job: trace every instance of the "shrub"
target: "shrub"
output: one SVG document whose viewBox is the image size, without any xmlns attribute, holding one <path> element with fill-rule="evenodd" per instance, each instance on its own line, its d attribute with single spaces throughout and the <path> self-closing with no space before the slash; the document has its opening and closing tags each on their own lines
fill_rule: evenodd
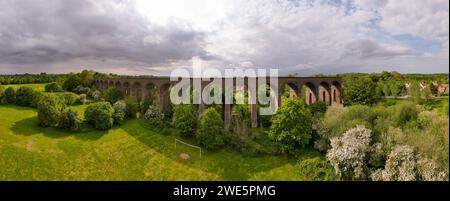
<svg viewBox="0 0 450 201">
<path fill-rule="evenodd" d="M 123 94 L 119 89 L 115 87 L 111 87 L 105 92 L 104 96 L 105 100 L 111 103 L 112 104 L 123 98 Z"/>
<path fill-rule="evenodd" d="M 37 108 L 40 100 L 41 100 L 41 99 L 43 95 L 43 93 L 37 91 L 33 91 L 32 98 L 32 100 L 30 104 L 30 107 L 35 108 Z"/>
<path fill-rule="evenodd" d="M 91 90 L 87 95 L 91 98 L 96 101 L 100 100 L 102 95 L 100 91 L 96 90 Z"/>
<path fill-rule="evenodd" d="M 424 111 L 418 114 L 418 122 L 422 123 L 422 128 L 406 128 L 402 129 L 398 128 L 393 128 L 389 129 L 386 141 L 392 140 L 394 144 L 402 144 L 409 145 L 415 148 L 417 152 L 435 161 L 438 167 L 448 172 L 449 162 L 449 121 L 448 116 L 442 115 L 435 111 Z"/>
<path fill-rule="evenodd" d="M 145 99 L 141 101 L 140 106 L 140 112 L 141 114 L 145 114 L 145 113 L 152 104 L 152 101 L 153 103 L 152 99 L 148 98 L 145 98 Z"/>
<path fill-rule="evenodd" d="M 126 97 L 124 101 L 125 101 L 126 107 L 126 117 L 129 118 L 135 118 L 137 113 L 140 111 L 138 110 L 140 110 L 138 101 L 133 97 Z"/>
<path fill-rule="evenodd" d="M 77 113 L 76 111 L 72 111 L 71 109 L 65 109 L 61 114 L 60 120 L 59 120 L 58 124 L 58 128 L 65 129 L 67 129 L 71 131 L 75 131 L 79 130 L 81 122 L 82 121 L 78 118 Z"/>
<path fill-rule="evenodd" d="M 164 114 L 160 112 L 159 111 L 157 107 L 153 105 L 151 105 L 147 110 L 144 116 L 144 117 L 148 122 L 150 125 L 156 128 L 159 128 L 163 126 L 163 124 Z"/>
<path fill-rule="evenodd" d="M 395 126 L 402 127 L 408 124 L 409 122 L 417 120 L 418 112 L 415 104 L 407 102 L 403 103 L 402 103 L 394 107 L 393 121 Z"/>
<path fill-rule="evenodd" d="M 372 149 L 369 156 L 368 165 L 372 168 L 381 168 L 385 166 L 385 160 L 388 152 L 383 144 L 378 142 L 379 143 L 375 143 L 372 145 Z"/>
<path fill-rule="evenodd" d="M 167 119 L 172 119 L 173 113 L 173 106 L 172 104 L 168 104 L 166 108 L 165 107 L 163 112 L 164 114 L 164 118 Z"/>
<path fill-rule="evenodd" d="M 250 118 L 249 120 L 250 115 L 248 109 L 248 105 L 244 104 L 237 104 L 232 107 L 230 123 L 230 128 L 229 126 L 230 131 L 225 133 L 225 141 L 230 145 L 235 148 L 240 149 L 244 148 L 244 146 L 251 146 L 253 142 L 245 143 L 247 137 L 247 133 L 250 122 Z"/>
<path fill-rule="evenodd" d="M 430 159 L 422 157 L 421 155 L 417 155 L 413 148 L 407 145 L 396 145 L 392 150 L 387 158 L 385 167 L 384 171 L 380 169 L 372 173 L 372 180 L 397 181 L 414 181 L 418 180 L 431 181 L 443 181 L 448 180 L 447 173 L 441 171 L 434 161 Z"/>
<path fill-rule="evenodd" d="M 78 103 L 81 104 L 85 104 L 87 99 L 87 95 L 85 94 L 80 94 L 79 96 Z"/>
<path fill-rule="evenodd" d="M 46 94 L 42 95 L 38 104 L 38 116 L 37 114 L 38 125 L 45 128 L 50 127 L 57 125 L 61 117 L 61 112 L 65 109 L 65 105 L 63 101 L 57 96 L 53 94 Z"/>
<path fill-rule="evenodd" d="M 330 165 L 328 161 L 325 160 L 318 157 L 314 157 L 316 158 L 312 158 L 299 161 L 297 165 L 299 173 L 314 181 L 335 181 L 340 179 L 338 175 L 336 175 L 334 171 L 332 166 Z"/>
<path fill-rule="evenodd" d="M 88 94 L 90 92 L 90 88 L 89 87 L 85 87 L 81 85 L 80 85 L 78 86 L 74 89 L 75 94 L 76 93 L 81 94 Z"/>
<path fill-rule="evenodd" d="M 77 94 L 70 92 L 67 92 L 63 93 L 59 93 L 57 94 L 66 105 L 71 105 L 75 104 L 79 99 L 79 96 Z"/>
<path fill-rule="evenodd" d="M 416 180 L 417 175 L 416 174 L 416 162 L 413 149 L 408 146 L 404 145 L 402 146 L 397 146 L 392 150 L 387 159 L 385 169 L 382 173 L 383 180 L 388 181 L 412 181 Z"/>
<path fill-rule="evenodd" d="M 113 123 L 113 118 L 114 110 L 109 102 L 96 102 L 98 103 L 93 103 L 89 105 L 86 109 L 84 114 L 86 121 L 97 129 L 100 130 L 106 130 L 112 127 L 114 122 Z"/>
<path fill-rule="evenodd" d="M 367 128 L 372 129 L 372 136 L 375 140 L 380 135 L 387 132 L 388 129 L 391 125 L 390 114 L 389 109 L 383 106 L 378 106 L 372 107 L 360 105 L 356 105 L 352 106 L 344 107 L 337 105 L 333 106 L 330 106 L 324 116 L 318 121 L 316 125 L 316 129 L 318 133 L 321 138 L 329 139 L 333 137 L 339 136 L 350 128 L 354 128 L 358 125 L 363 125 Z"/>
<path fill-rule="evenodd" d="M 18 89 L 16 93 L 16 104 L 20 106 L 30 106 L 33 100 L 34 91 L 31 88 L 23 86 Z"/>
<path fill-rule="evenodd" d="M 393 106 L 397 104 L 397 101 L 392 99 L 386 99 L 383 103 L 382 101 L 383 106 L 389 107 L 387 106 Z"/>
<path fill-rule="evenodd" d="M 191 136 L 193 135 L 194 127 L 195 119 L 196 121 L 196 116 L 194 111 L 192 105 L 180 104 L 175 106 L 173 110 L 174 110 L 172 121 L 172 126 L 180 130 L 180 133 L 185 136 Z"/>
<path fill-rule="evenodd" d="M 114 112 L 113 117 L 115 125 L 116 124 L 121 124 L 125 119 L 127 108 L 127 106 L 125 102 L 120 100 L 113 104 Z"/>
<path fill-rule="evenodd" d="M 223 122 L 219 113 L 213 108 L 208 108 L 201 114 L 198 132 L 197 131 L 196 137 L 197 141 L 203 146 L 208 149 L 214 149 L 219 147 L 224 144 L 223 135 Z"/>
<path fill-rule="evenodd" d="M 272 119 L 273 115 L 260 115 L 259 117 L 258 115 L 258 119 L 260 126 L 261 126 L 265 128 L 269 128 L 271 125 L 271 117 Z"/>
<path fill-rule="evenodd" d="M 448 174 L 442 171 L 441 170 L 433 160 L 427 158 L 423 158 L 419 156 L 418 158 L 419 158 L 417 162 L 417 168 L 419 176 L 419 180 L 428 181 L 448 181 Z"/>
<path fill-rule="evenodd" d="M 12 87 L 8 87 L 3 93 L 2 102 L 11 104 L 15 103 L 16 99 L 16 92 L 14 88 Z"/>
<path fill-rule="evenodd" d="M 303 147 L 308 144 L 312 134 L 312 116 L 306 105 L 301 98 L 289 98 L 284 101 L 280 107 L 277 112 L 272 118 L 272 124 L 268 133 L 270 138 L 275 141 L 283 152 L 289 152 L 293 151 L 297 147 Z"/>
<path fill-rule="evenodd" d="M 326 111 L 328 107 L 328 104 L 326 102 L 320 101 L 319 101 L 315 102 L 316 103 L 310 105 L 310 108 L 312 115 L 320 114 L 324 114 Z"/>
<path fill-rule="evenodd" d="M 62 92 L 63 90 L 61 86 L 57 83 L 55 82 L 51 82 L 53 83 L 46 84 L 45 87 L 45 92 Z"/>
<path fill-rule="evenodd" d="M 328 152 L 326 156 L 334 168 L 337 174 L 346 180 L 361 180 L 366 178 L 368 169 L 366 165 L 367 163 L 368 154 L 371 149 L 370 145 L 371 141 L 371 130 L 367 129 L 363 126 L 358 126 L 355 128 L 353 128 L 344 133 L 341 137 L 335 137 L 331 139 L 331 148 Z"/>
</svg>

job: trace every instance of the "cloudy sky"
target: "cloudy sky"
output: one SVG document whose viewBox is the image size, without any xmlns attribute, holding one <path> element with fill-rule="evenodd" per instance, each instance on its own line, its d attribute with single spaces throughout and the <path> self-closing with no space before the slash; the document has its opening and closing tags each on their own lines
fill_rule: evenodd
<svg viewBox="0 0 450 201">
<path fill-rule="evenodd" d="M 126 74 L 145 74 L 166 75 L 175 68 L 192 66 L 192 58 L 201 58 L 204 66 L 211 68 L 241 67 L 246 68 L 279 68 L 282 74 L 295 73 L 302 75 L 321 73 L 366 72 L 379 72 L 383 70 L 394 70 L 406 73 L 449 72 L 449 0 L 246 0 L 103 0 L 0 0 L 0 73 L 37 73 L 41 72 L 62 73 L 88 68 L 103 72 Z"/>
</svg>

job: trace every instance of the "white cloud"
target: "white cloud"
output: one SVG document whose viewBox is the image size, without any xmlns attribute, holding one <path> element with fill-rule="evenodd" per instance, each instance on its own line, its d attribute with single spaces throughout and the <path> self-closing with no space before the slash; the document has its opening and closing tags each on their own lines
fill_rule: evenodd
<svg viewBox="0 0 450 201">
<path fill-rule="evenodd" d="M 370 0 L 356 0 L 356 4 L 360 6 L 363 9 L 369 9 L 376 12 L 381 18 L 379 26 L 387 32 L 393 34 L 408 34 L 430 40 L 448 41 L 449 31 L 449 0 L 421 0 L 417 1 L 405 0 L 376 1 Z"/>
<path fill-rule="evenodd" d="M 283 74 L 294 73 L 306 74 L 363 71 L 399 70 L 405 72 L 430 72 L 422 68 L 433 69 L 440 72 L 448 71 L 448 31 L 449 5 L 448 0 L 378 0 L 344 0 L 340 1 L 326 0 L 188 0 L 168 0 L 164 1 L 142 0 L 92 1 L 87 0 L 55 1 L 50 4 L 5 0 L 0 3 L 0 60 L 0 70 L 14 70 L 13 64 L 24 71 L 37 72 L 56 69 L 56 65 L 63 66 L 67 69 L 75 69 L 81 65 L 110 71 L 136 74 L 140 72 L 164 74 L 176 67 L 189 67 L 191 58 L 198 56 L 205 60 L 206 67 L 219 67 L 240 66 L 248 68 L 257 67 L 278 67 Z M 413 42 L 395 39 L 396 35 L 406 35 L 423 39 L 423 44 L 439 43 L 438 51 L 427 51 L 425 47 L 418 50 Z"/>
</svg>

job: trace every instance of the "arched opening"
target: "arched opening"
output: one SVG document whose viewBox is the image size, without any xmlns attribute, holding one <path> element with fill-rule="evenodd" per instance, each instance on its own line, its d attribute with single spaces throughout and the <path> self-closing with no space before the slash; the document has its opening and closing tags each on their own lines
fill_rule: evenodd
<svg viewBox="0 0 450 201">
<path fill-rule="evenodd" d="M 142 83 L 136 82 L 132 85 L 131 92 L 131 96 L 135 97 L 139 102 L 141 100 L 143 95 L 142 94 L 142 88 L 141 84 Z"/>
<path fill-rule="evenodd" d="M 273 87 L 268 83 L 266 83 L 266 84 L 258 86 L 257 102 L 258 124 L 259 126 L 264 127 L 270 127 L 271 123 L 271 119 L 277 108 L 280 104 L 278 101 L 282 100 L 280 99 L 279 99 L 277 94 Z M 297 89 L 295 85 L 290 85 L 289 88 L 293 88 Z M 293 97 L 297 97 L 299 96 L 297 92 L 297 90 L 295 90 L 295 96 Z"/>
<path fill-rule="evenodd" d="M 158 107 L 160 111 L 164 113 L 165 117 L 170 118 L 172 117 L 172 110 L 173 106 L 170 100 L 170 93 L 172 86 L 172 84 L 164 84 L 160 86 L 158 90 L 159 91 L 158 96 Z"/>
<path fill-rule="evenodd" d="M 336 102 L 336 91 L 337 90 L 333 89 L 333 96 L 332 94 L 333 98 L 333 102 Z"/>
<path fill-rule="evenodd" d="M 279 92 L 283 98 L 295 97 L 300 97 L 298 85 L 294 83 L 288 82 L 290 83 L 286 83 L 282 84 L 281 89 L 283 91 Z"/>
<path fill-rule="evenodd" d="M 123 91 L 126 96 L 130 96 L 131 92 L 130 94 L 130 84 L 128 82 L 124 82 L 123 87 Z"/>
<path fill-rule="evenodd" d="M 321 82 L 319 86 L 319 93 L 320 95 L 319 100 L 328 103 L 326 104 L 331 104 L 331 98 L 330 89 L 330 85 L 326 82 Z"/>
<path fill-rule="evenodd" d="M 332 103 L 330 104 L 342 104 L 342 100 L 341 95 L 342 87 L 340 83 L 341 82 L 335 81 L 331 83 L 333 84 L 331 86 L 332 96 Z"/>
<path fill-rule="evenodd" d="M 151 83 L 147 83 L 145 86 L 143 94 L 144 94 L 144 100 L 148 99 L 151 100 L 152 103 L 154 103 L 156 98 L 157 92 L 157 88 L 155 84 Z"/>
<path fill-rule="evenodd" d="M 304 97 L 305 99 L 305 103 L 308 105 L 315 103 L 317 99 L 316 96 L 317 98 L 316 94 L 317 94 L 315 85 L 312 83 L 308 82 L 304 84 L 304 89 L 305 93 Z"/>
<path fill-rule="evenodd" d="M 116 81 L 114 84 L 114 86 L 118 89 L 123 92 L 122 85 L 120 81 Z"/>
</svg>

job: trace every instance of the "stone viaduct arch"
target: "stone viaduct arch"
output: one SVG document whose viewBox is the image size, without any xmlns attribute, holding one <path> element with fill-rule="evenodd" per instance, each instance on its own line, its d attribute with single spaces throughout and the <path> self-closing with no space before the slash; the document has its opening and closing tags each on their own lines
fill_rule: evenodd
<svg viewBox="0 0 450 201">
<path fill-rule="evenodd" d="M 139 76 L 137 77 L 128 77 L 106 78 L 96 79 L 95 84 L 97 88 L 103 91 L 114 86 L 123 92 L 124 95 L 136 97 L 139 100 L 143 100 L 146 98 L 150 98 L 156 102 L 158 109 L 162 112 L 170 106 L 170 87 L 178 83 L 181 78 L 177 81 L 171 81 L 169 77 L 157 77 L 151 76 L 145 77 Z M 339 77 L 278 77 L 278 98 L 277 103 L 280 107 L 283 88 L 288 85 L 290 89 L 289 96 L 301 97 L 309 105 L 319 101 L 325 102 L 330 105 L 338 104 L 342 104 L 342 79 Z M 224 126 L 228 128 L 230 121 L 232 104 L 226 104 L 223 97 L 222 109 L 223 113 Z M 258 118 L 257 103 L 249 104 L 252 128 L 258 126 Z M 198 108 L 200 113 L 206 108 L 206 104 L 202 101 Z M 200 81 L 202 89 L 212 81 L 212 79 L 209 81 Z M 244 89 L 247 89 L 248 78 L 246 76 L 244 83 Z M 230 78 L 222 78 L 223 91 L 225 88 L 225 79 L 232 79 Z M 237 84 L 235 79 L 233 79 L 233 89 L 236 90 Z M 267 76 L 265 85 L 270 86 L 270 80 Z M 190 78 L 191 87 L 195 79 L 201 79 L 199 78 Z M 257 94 L 248 94 L 252 96 Z"/>
</svg>

